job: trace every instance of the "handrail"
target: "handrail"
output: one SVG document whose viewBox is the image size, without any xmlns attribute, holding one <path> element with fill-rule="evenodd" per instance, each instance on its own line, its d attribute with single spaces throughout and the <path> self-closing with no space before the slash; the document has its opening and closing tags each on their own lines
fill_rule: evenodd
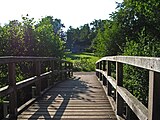
<svg viewBox="0 0 160 120">
<path fill-rule="evenodd" d="M 73 67 L 72 63 L 64 60 L 59 59 L 52 57 L 37 57 L 19 56 L 6 56 L 4 57 L 0 57 L 0 64 L 8 64 L 8 75 L 9 85 L 6 86 L 2 88 L 0 88 L 0 97 L 7 96 L 9 95 L 9 113 L 8 117 L 13 119 L 17 117 L 19 111 L 23 108 L 22 106 L 26 106 L 27 105 L 23 105 L 17 108 L 17 90 L 19 90 L 27 86 L 35 84 L 36 85 L 36 89 L 37 99 L 43 92 L 41 86 L 42 86 L 41 83 L 44 77 L 46 81 L 46 79 L 48 76 L 52 76 L 52 79 L 56 78 L 54 76 L 56 75 L 60 80 L 67 79 L 67 78 L 72 76 L 73 74 L 72 67 Z M 16 83 L 16 72 L 15 74 L 16 68 L 16 64 L 18 64 L 22 62 L 33 62 L 31 63 L 35 64 L 35 71 L 36 75 Z M 44 62 L 46 61 L 50 62 L 51 66 L 51 70 L 47 72 L 42 73 L 41 69 L 42 65 L 41 67 L 42 62 Z M 53 80 L 52 84 L 49 84 L 49 78 L 48 81 L 48 85 L 46 89 L 45 87 L 45 90 L 51 87 L 55 84 Z M 32 102 L 34 101 L 32 100 L 31 100 Z M 26 103 L 29 104 L 29 102 Z M 35 98 L 34 100 L 36 100 Z"/>
<path fill-rule="evenodd" d="M 160 58 L 156 57 L 150 57 L 134 56 L 111 56 L 107 57 L 104 57 L 97 61 L 96 63 L 97 63 L 104 60 L 107 61 L 112 61 L 122 63 L 131 65 L 142 68 L 150 70 L 157 72 L 160 72 Z"/>
<path fill-rule="evenodd" d="M 42 61 L 41 62 L 43 61 L 56 60 L 63 62 L 70 63 L 69 61 L 58 59 L 60 58 L 50 57 L 39 57 L 25 56 L 3 56 L 5 57 L 0 57 L 0 64 L 10 63 L 15 62 L 13 63 L 23 62 L 36 61 L 34 62 L 38 61 Z"/>
<path fill-rule="evenodd" d="M 159 93 L 160 85 L 160 58 L 152 57 L 131 56 L 130 56 L 107 56 L 109 57 L 104 57 L 97 61 L 96 64 L 96 71 L 97 77 L 101 80 L 103 80 L 103 84 L 106 86 L 107 84 L 107 92 L 108 96 L 111 96 L 111 92 L 112 92 L 111 88 L 113 87 L 115 89 L 116 93 L 116 103 L 115 101 L 116 107 L 116 111 L 115 111 L 117 116 L 121 116 L 122 118 L 124 102 L 125 103 L 129 106 L 129 107 L 135 114 L 140 120 L 159 120 L 160 118 L 160 91 Z M 149 70 L 149 95 L 148 108 L 147 108 L 136 98 L 126 89 L 123 86 L 123 64 L 126 64 L 145 69 Z M 115 62 L 116 64 L 116 78 L 115 80 L 112 76 L 111 78 L 111 62 Z"/>
</svg>

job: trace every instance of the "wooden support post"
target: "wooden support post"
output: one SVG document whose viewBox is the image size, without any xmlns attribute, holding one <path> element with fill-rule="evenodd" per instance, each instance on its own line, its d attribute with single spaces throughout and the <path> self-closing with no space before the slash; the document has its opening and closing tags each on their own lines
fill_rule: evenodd
<svg viewBox="0 0 160 120">
<path fill-rule="evenodd" d="M 71 63 L 71 78 L 73 75 L 73 63 Z"/>
<path fill-rule="evenodd" d="M 160 120 L 160 73 L 155 72 L 153 71 L 149 71 L 149 95 L 148 110 L 148 120 Z"/>
<path fill-rule="evenodd" d="M 56 64 L 56 60 L 53 61 L 52 71 L 53 71 L 52 75 L 53 79 L 52 77 L 53 83 L 54 85 L 57 79 L 56 76 L 57 75 L 56 72 L 56 67 L 57 69 Z"/>
<path fill-rule="evenodd" d="M 96 69 L 98 69 L 98 63 L 96 63 Z M 98 71 L 96 71 L 96 75 L 98 78 Z"/>
<path fill-rule="evenodd" d="M 58 59 L 56 62 L 56 76 L 57 74 L 56 82 L 60 80 L 59 75 L 60 68 Z"/>
<path fill-rule="evenodd" d="M 98 68 L 100 71 L 100 61 L 98 64 Z M 101 75 L 99 71 L 98 75 L 99 81 L 100 79 L 100 75 Z"/>
<path fill-rule="evenodd" d="M 16 81 L 16 74 L 15 67 L 15 63 L 9 63 L 8 66 L 9 82 L 9 89 L 11 89 L 14 91 L 10 93 L 9 96 L 9 114 L 10 116 L 9 117 L 13 119 L 16 119 L 17 113 L 17 96 Z"/>
<path fill-rule="evenodd" d="M 71 70 L 70 72 L 71 68 L 71 63 L 68 63 L 68 70 L 69 68 L 68 76 L 70 79 L 71 75 Z"/>
<path fill-rule="evenodd" d="M 41 73 L 41 65 L 40 61 L 37 61 L 36 64 L 36 75 L 38 78 L 39 79 L 36 83 L 36 95 L 40 95 L 41 91 L 41 81 L 39 77 Z"/>
<path fill-rule="evenodd" d="M 67 71 L 64 73 L 65 81 L 67 78 Z M 67 70 L 67 65 L 66 61 L 65 63 L 64 70 Z"/>
<path fill-rule="evenodd" d="M 118 62 L 116 62 L 116 78 L 117 86 L 123 86 L 123 64 Z M 116 89 L 116 114 L 121 116 L 123 113 L 124 102 L 122 98 L 118 93 Z"/>
<path fill-rule="evenodd" d="M 51 83 L 52 75 L 50 74 L 47 78 L 47 89 L 49 87 Z M 49 71 L 53 70 L 52 69 L 52 61 L 50 59 L 49 63 L 49 67 L 48 65 L 49 68 Z"/>
<path fill-rule="evenodd" d="M 35 98 L 36 96 L 36 87 L 34 86 L 32 86 L 32 98 Z"/>
<path fill-rule="evenodd" d="M 127 104 L 126 106 L 126 120 L 132 120 L 134 118 L 131 118 L 131 110 L 129 106 Z"/>
<path fill-rule="evenodd" d="M 8 112 L 9 105 L 9 101 L 3 101 L 3 116 L 6 117 L 7 116 L 9 111 Z"/>
<path fill-rule="evenodd" d="M 106 71 L 106 61 L 104 59 L 103 64 L 103 71 Z M 106 85 L 106 81 L 107 81 L 105 76 L 103 74 L 103 85 Z"/>
<path fill-rule="evenodd" d="M 59 71 L 60 75 L 59 73 L 60 81 L 64 80 L 63 79 L 63 77 L 62 66 L 63 62 L 61 61 L 59 61 L 60 70 Z"/>
<path fill-rule="evenodd" d="M 100 69 L 99 63 L 100 65 L 99 61 L 97 64 L 97 68 Z M 99 78 L 100 77 L 100 73 L 98 71 L 97 77 Z"/>
<path fill-rule="evenodd" d="M 109 81 L 107 81 L 107 92 L 108 96 L 111 96 L 112 87 Z M 111 76 L 111 62 L 109 61 L 107 61 L 107 76 Z"/>
<path fill-rule="evenodd" d="M 57 61 L 57 67 L 58 73 L 57 71 L 58 78 L 58 82 L 60 79 L 60 63 L 59 62 L 61 61 Z"/>
<path fill-rule="evenodd" d="M 99 78 L 101 82 L 103 80 L 102 73 L 98 73 L 100 74 L 100 78 Z M 100 61 L 100 70 L 102 70 L 102 61 Z"/>
</svg>

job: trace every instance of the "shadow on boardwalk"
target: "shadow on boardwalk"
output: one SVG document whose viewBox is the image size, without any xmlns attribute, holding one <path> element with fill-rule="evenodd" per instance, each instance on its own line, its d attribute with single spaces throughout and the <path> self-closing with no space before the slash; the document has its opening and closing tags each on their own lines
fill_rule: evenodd
<svg viewBox="0 0 160 120">
<path fill-rule="evenodd" d="M 19 120 L 23 119 L 30 120 L 42 119 L 53 120 L 116 120 L 116 118 L 115 113 L 114 113 L 103 89 L 100 83 L 97 79 L 94 72 L 92 73 L 78 72 L 80 73 L 74 73 L 74 77 L 71 79 L 66 80 L 55 87 L 51 89 L 40 99 L 31 105 L 28 109 L 21 113 L 18 117 Z"/>
<path fill-rule="evenodd" d="M 43 99 L 41 99 L 37 102 L 36 106 L 32 106 L 39 109 L 31 116 L 30 116 L 29 120 L 41 118 L 46 119 L 53 119 L 60 120 L 64 112 L 67 107 L 68 103 L 71 100 L 69 99 L 78 100 L 84 100 L 85 98 L 79 96 L 78 93 L 84 93 L 86 92 L 88 88 L 86 83 L 85 82 L 80 80 L 80 77 L 77 78 L 75 77 L 72 79 L 67 80 L 62 83 L 61 83 L 54 88 L 49 91 L 46 95 L 44 95 Z M 53 111 L 52 113 L 48 111 L 52 110 L 50 111 L 55 110 L 56 112 Z M 53 116 L 52 114 L 53 112 Z"/>
</svg>

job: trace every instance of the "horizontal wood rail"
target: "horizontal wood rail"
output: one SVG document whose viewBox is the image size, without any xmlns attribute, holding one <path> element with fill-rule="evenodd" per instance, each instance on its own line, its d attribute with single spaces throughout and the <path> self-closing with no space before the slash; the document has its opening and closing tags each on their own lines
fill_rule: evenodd
<svg viewBox="0 0 160 120">
<path fill-rule="evenodd" d="M 8 56 L 6 57 L 0 57 L 0 63 L 1 65 L 6 64 L 8 67 L 8 82 L 9 84 L 7 86 L 0 88 L 0 96 L 1 98 L 6 96 L 8 97 L 9 95 L 9 112 L 7 117 L 11 119 L 16 119 L 17 116 L 19 112 L 20 112 L 28 105 L 32 102 L 34 101 L 40 96 L 47 90 L 52 87 L 56 83 L 66 79 L 72 76 L 73 75 L 72 70 L 73 66 L 71 62 L 66 61 L 51 57 L 25 57 L 21 56 L 21 57 L 12 56 Z M 33 76 L 31 77 L 16 83 L 16 65 L 21 63 L 23 62 L 32 62 L 34 65 L 35 72 L 35 76 Z M 36 97 L 33 98 L 18 108 L 17 101 L 18 103 L 17 96 L 17 91 L 30 85 L 34 85 L 36 90 Z M 49 65 L 50 69 L 46 72 L 42 72 L 41 70 L 43 65 L 43 62 L 47 62 L 46 61 L 50 63 Z M 44 88 L 46 89 L 42 89 L 43 86 L 42 81 L 44 81 L 44 80 L 49 84 Z M 49 80 L 48 77 L 51 76 L 51 77 Z M 56 82 L 56 78 L 58 79 Z M 51 78 L 52 80 L 52 81 L 50 80 Z"/>
<path fill-rule="evenodd" d="M 130 56 L 107 56 L 109 57 L 104 57 L 97 61 L 96 64 L 96 74 L 99 79 L 102 80 L 104 85 L 107 86 L 107 93 L 110 98 L 112 92 L 112 86 L 115 90 L 115 109 L 116 115 L 122 118 L 124 103 L 126 103 L 129 108 L 126 114 L 130 114 L 130 108 L 140 120 L 160 120 L 160 58 L 150 57 Z M 126 64 L 141 68 L 143 68 L 149 70 L 149 95 L 148 108 L 147 108 L 135 97 L 125 88 L 123 86 L 123 64 Z M 116 79 L 114 79 L 111 75 L 111 62 L 116 63 Z M 126 118 L 131 120 L 134 118 Z"/>
</svg>

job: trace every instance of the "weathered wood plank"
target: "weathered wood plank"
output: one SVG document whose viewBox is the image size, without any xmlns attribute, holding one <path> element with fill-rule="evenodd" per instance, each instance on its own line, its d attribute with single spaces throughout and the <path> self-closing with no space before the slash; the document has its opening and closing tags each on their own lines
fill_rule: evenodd
<svg viewBox="0 0 160 120">
<path fill-rule="evenodd" d="M 122 87 L 118 86 L 117 85 L 117 90 L 120 95 L 132 110 L 137 116 L 140 120 L 148 120 L 148 109 L 135 97 L 126 89 Z"/>
<path fill-rule="evenodd" d="M 37 101 L 32 105 L 25 111 L 20 115 L 19 114 L 18 119 L 70 119 L 75 119 L 73 120 L 84 119 L 88 120 L 91 119 L 95 119 L 116 120 L 116 117 L 114 111 L 113 111 L 104 91 L 101 87 L 101 85 L 97 80 L 94 74 L 92 75 L 82 74 L 77 74 L 75 78 L 63 82 L 57 85 L 57 87 L 50 90 L 42 98 Z"/>
<path fill-rule="evenodd" d="M 149 57 L 133 56 L 107 56 L 109 57 L 104 57 L 97 61 L 96 63 L 97 63 L 103 60 L 115 61 L 118 62 L 131 65 L 142 68 L 158 72 L 160 72 L 160 58 L 156 57 Z"/>
</svg>

